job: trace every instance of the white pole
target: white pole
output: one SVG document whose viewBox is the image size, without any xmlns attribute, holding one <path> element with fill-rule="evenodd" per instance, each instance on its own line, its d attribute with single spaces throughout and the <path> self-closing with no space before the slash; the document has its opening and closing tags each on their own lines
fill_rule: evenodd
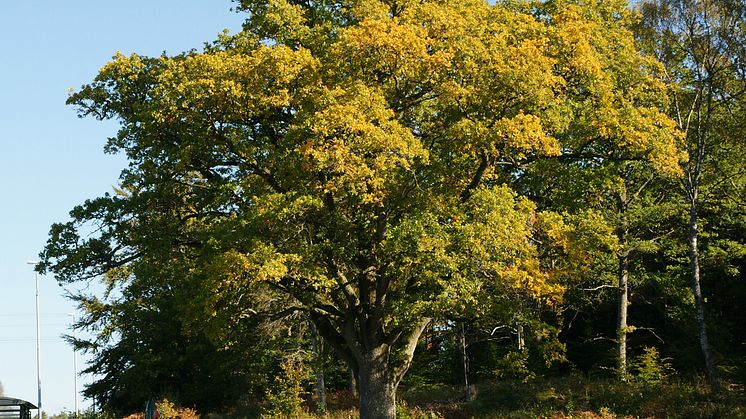
<svg viewBox="0 0 746 419">
<path fill-rule="evenodd" d="M 78 384 L 77 363 L 76 348 L 73 346 L 74 384 L 74 409 L 75 415 L 73 416 L 77 419 L 78 417 Z M 73 342 L 76 338 L 75 325 L 75 313 L 68 313 L 72 318 L 72 324 Z"/>
<path fill-rule="evenodd" d="M 35 296 L 36 304 L 36 332 L 37 366 L 38 399 L 37 414 L 37 419 L 41 419 L 42 405 L 42 396 L 41 373 L 41 359 L 40 352 L 41 348 L 40 329 L 40 314 L 39 283 L 39 276 L 37 271 L 35 269 L 35 282 L 36 292 Z M 33 261 L 28 261 L 27 264 L 31 265 L 35 265 L 39 262 Z"/>
</svg>

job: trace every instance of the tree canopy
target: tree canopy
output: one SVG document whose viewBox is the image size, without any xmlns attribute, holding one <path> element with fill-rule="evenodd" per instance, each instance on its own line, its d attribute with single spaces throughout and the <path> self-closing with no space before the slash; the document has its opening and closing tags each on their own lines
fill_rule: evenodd
<svg viewBox="0 0 746 419">
<path fill-rule="evenodd" d="M 158 57 L 116 55 L 93 81 L 69 97 L 82 116 L 117 120 L 122 128 L 106 145 L 106 151 L 125 153 L 129 160 L 117 193 L 91 200 L 71 211 L 72 222 L 54 225 L 41 264 L 63 282 L 105 277 L 113 289 L 138 290 L 134 303 L 145 307 L 161 295 L 177 295 L 186 332 L 205 321 L 221 327 L 206 333 L 226 336 L 254 315 L 279 316 L 302 311 L 358 377 L 362 417 L 394 417 L 395 389 L 409 367 L 419 336 L 432 318 L 478 318 L 488 312 L 520 310 L 520 300 L 547 307 L 560 305 L 569 266 L 549 263 L 547 248 L 572 253 L 565 223 L 559 215 L 537 207 L 534 185 L 543 168 L 559 163 L 590 174 L 610 162 L 640 161 L 662 174 L 680 175 L 680 136 L 665 111 L 667 104 L 661 64 L 637 51 L 625 2 L 549 2 L 355 1 L 338 2 L 242 1 L 239 7 L 250 13 L 243 33 L 222 36 L 203 50 Z"/>
</svg>

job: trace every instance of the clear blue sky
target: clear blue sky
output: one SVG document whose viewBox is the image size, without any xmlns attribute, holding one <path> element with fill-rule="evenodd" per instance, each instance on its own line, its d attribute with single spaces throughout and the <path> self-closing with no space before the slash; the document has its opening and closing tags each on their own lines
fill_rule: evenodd
<svg viewBox="0 0 746 419">
<path fill-rule="evenodd" d="M 237 33 L 245 16 L 231 11 L 232 3 L 228 0 L 137 0 L 114 2 L 86 0 L 20 0 L 3 2 L 0 12 L 0 203 L 0 380 L 7 395 L 37 403 L 35 345 L 34 274 L 26 262 L 35 259 L 45 242 L 49 226 L 54 222 L 65 221 L 69 210 L 77 204 L 110 191 L 125 163 L 122 157 L 103 154 L 102 148 L 106 138 L 116 132 L 116 124 L 77 118 L 74 110 L 64 104 L 69 90 L 92 80 L 98 69 L 116 52 L 158 55 L 164 51 L 172 55 L 191 48 L 200 48 L 225 28 Z M 64 291 L 50 276 L 41 279 L 42 381 L 44 410 L 52 414 L 73 407 L 73 350 L 63 342 L 61 335 L 69 332 L 70 314 L 75 307 L 63 297 Z M 89 406 L 91 402 L 80 398 L 81 406 Z M 91 378 L 82 376 L 79 387 Z M 85 361 L 79 357 L 79 368 Z"/>
</svg>

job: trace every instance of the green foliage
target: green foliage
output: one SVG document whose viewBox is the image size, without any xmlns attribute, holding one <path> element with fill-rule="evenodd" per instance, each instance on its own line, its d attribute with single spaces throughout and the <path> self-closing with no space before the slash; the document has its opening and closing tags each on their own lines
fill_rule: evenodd
<svg viewBox="0 0 746 419">
<path fill-rule="evenodd" d="M 631 295 L 630 324 L 646 326 L 627 330 L 631 349 L 650 346 L 654 329 L 668 344 L 660 349 L 675 362 L 649 351 L 631 363 L 636 377 L 643 383 L 664 382 L 672 363 L 682 370 L 693 364 L 692 298 L 686 286 L 685 206 L 677 189 L 684 162 L 681 130 L 664 111 L 681 98 L 686 107 L 697 103 L 695 89 L 669 90 L 667 77 L 685 88 L 692 83 L 686 60 L 668 50 L 676 42 L 645 43 L 642 31 L 635 40 L 631 29 L 639 17 L 622 1 L 485 2 L 344 0 L 337 3 L 284 0 L 236 2 L 249 15 L 243 32 L 224 35 L 201 51 L 156 57 L 118 55 L 68 100 L 84 116 L 120 121 L 120 132 L 106 143 L 107 151 L 124 153 L 130 161 L 115 194 L 93 199 L 73 209 L 70 222 L 53 225 L 41 264 L 62 282 L 102 279 L 107 295 L 75 297 L 86 315 L 79 326 L 95 334 L 93 340 L 76 342 L 95 356 L 87 371 L 99 378 L 85 391 L 118 414 L 133 410 L 150 396 L 165 396 L 209 414 L 223 410 L 250 417 L 234 401 L 255 407 L 266 394 L 267 414 L 299 416 L 308 372 L 297 364 L 277 361 L 309 347 L 303 324 L 310 319 L 334 354 L 324 361 L 336 369 L 329 383 L 342 388 L 345 368 L 373 354 L 388 354 L 378 368 L 394 383 L 409 369 L 413 375 L 402 382 L 413 394 L 435 389 L 444 395 L 462 380 L 459 348 L 451 325 L 465 322 L 472 379 L 524 379 L 574 366 L 587 371 L 609 366 L 613 350 L 606 338 L 615 337 L 616 294 L 606 289 L 618 281 L 620 259 L 629 264 Z M 714 148 L 718 170 L 705 171 L 708 203 L 703 209 L 703 276 L 716 325 L 715 342 L 743 342 L 746 260 L 743 206 L 726 195 L 743 196 L 743 152 Z M 536 417 L 555 410 L 569 414 L 590 404 L 573 384 L 564 389 L 538 388 L 539 402 L 526 391 L 514 397 Z M 745 105 L 731 100 L 713 115 L 717 139 L 741 132 Z M 434 318 L 444 326 L 439 337 L 410 363 L 421 330 Z M 592 409 L 607 416 L 636 410 L 610 394 Z M 742 344 L 720 350 L 735 365 L 746 365 Z M 608 391 L 640 404 L 637 383 Z M 738 74 L 726 72 L 723 87 L 734 92 L 744 83 Z M 526 350 L 515 351 L 518 325 L 526 328 Z M 668 60 L 666 69 L 651 57 L 662 50 Z M 636 41 L 651 53 L 640 54 Z"/>
<path fill-rule="evenodd" d="M 414 2 L 395 7 L 375 0 L 346 2 L 332 7 L 317 3 L 240 2 L 251 13 L 244 33 L 224 36 L 201 52 L 193 51 L 171 57 L 117 56 L 68 101 L 83 115 L 120 121 L 120 132 L 106 143 L 107 151 L 125 153 L 129 161 L 116 196 L 101 197 L 73 209 L 70 222 L 53 226 L 42 264 L 62 281 L 88 280 L 103 274 L 110 289 L 138 287 L 122 296 L 123 305 L 148 305 L 152 293 L 177 291 L 169 318 L 185 319 L 173 334 L 201 335 L 217 348 L 235 349 L 245 322 L 255 323 L 257 314 L 299 309 L 309 315 L 324 336 L 350 364 L 385 346 L 395 355 L 382 365 L 395 383 L 407 369 L 418 334 L 432 315 L 479 317 L 495 311 L 518 311 L 535 303 L 556 308 L 564 289 L 548 264 L 543 266 L 535 237 L 536 205 L 511 186 L 532 162 L 598 145 L 600 151 L 622 151 L 672 173 L 678 170 L 677 136 L 672 123 L 659 109 L 662 86 L 653 76 L 656 63 L 636 52 L 623 3 L 604 6 L 564 3 L 536 4 L 532 11 L 511 3 Z M 166 360 L 156 352 L 159 394 L 185 381 L 168 378 Z M 101 318 L 98 331 L 105 340 L 127 325 Z M 85 299 L 91 312 L 109 313 L 108 303 Z M 122 368 L 133 348 L 115 352 Z M 137 397 L 121 390 L 122 403 L 134 403 Z M 115 362 L 110 358 L 92 368 L 105 370 Z M 107 383 L 99 382 L 95 392 L 106 394 Z"/>
<path fill-rule="evenodd" d="M 281 373 L 275 378 L 273 386 L 266 391 L 265 399 L 269 405 L 262 417 L 297 417 L 302 410 L 303 401 L 306 394 L 305 388 L 305 384 L 309 379 L 311 375 L 311 371 L 301 359 L 287 358 L 280 365 L 281 369 Z"/>
<path fill-rule="evenodd" d="M 495 382 L 483 385 L 476 400 L 461 410 L 474 417 L 487 418 L 580 417 L 602 418 L 621 417 L 659 417 L 682 418 L 707 417 L 744 417 L 746 412 L 741 400 L 742 394 L 738 391 L 715 393 L 709 391 L 703 382 L 662 383 L 657 386 L 648 386 L 636 383 L 621 383 L 612 379 L 596 379 L 578 376 L 566 376 L 552 379 L 542 378 L 528 382 L 512 381 Z"/>
<path fill-rule="evenodd" d="M 653 347 L 644 347 L 643 353 L 634 358 L 629 365 L 630 377 L 633 381 L 645 384 L 659 384 L 667 381 L 674 372 L 672 367 L 670 358 L 661 358 L 657 348 Z"/>
<path fill-rule="evenodd" d="M 161 418 L 166 419 L 199 419 L 200 416 L 197 414 L 196 410 L 189 408 L 178 407 L 176 404 L 169 400 L 164 398 L 157 402 L 157 408 Z"/>
<path fill-rule="evenodd" d="M 719 235 L 731 230 L 744 218 L 741 210 L 735 218 L 728 215 L 735 206 L 742 207 L 744 182 L 742 142 L 743 125 L 744 83 L 746 32 L 746 9 L 743 2 L 650 0 L 640 3 L 641 18 L 637 33 L 640 45 L 663 62 L 670 80 L 672 103 L 670 114 L 675 115 L 679 129 L 685 134 L 688 162 L 682 165 L 685 172 L 681 201 L 686 204 L 688 211 L 691 275 L 693 286 L 693 299 L 697 312 L 698 334 L 704 338 L 702 348 L 710 379 L 714 386 L 717 380 L 712 352 L 704 342 L 709 338 L 714 347 L 733 353 L 733 340 L 744 341 L 741 336 L 731 335 L 732 325 L 725 325 L 727 316 L 720 316 L 718 309 L 706 314 L 717 316 L 715 321 L 704 322 L 705 302 L 716 295 L 726 301 L 732 293 L 718 290 L 723 277 L 736 272 L 731 265 L 712 270 L 708 263 L 722 264 L 725 248 L 738 255 L 738 249 L 727 245 L 731 236 L 722 241 Z M 727 310 L 728 304 L 715 303 Z"/>
<path fill-rule="evenodd" d="M 518 351 L 510 351 L 501 359 L 496 363 L 492 372 L 493 375 L 501 379 L 519 379 L 523 381 L 527 381 L 535 377 L 535 374 L 530 370 L 528 365 L 529 351 L 525 349 Z"/>
<path fill-rule="evenodd" d="M 620 383 L 616 380 L 598 379 L 567 375 L 561 378 L 538 378 L 529 382 L 514 380 L 504 380 L 482 383 L 476 401 L 467 403 L 456 401 L 461 391 L 453 389 L 449 394 L 444 388 L 435 398 L 408 399 L 397 407 L 397 417 L 418 419 L 435 418 L 545 418 L 576 418 L 609 419 L 623 417 L 705 418 L 709 417 L 728 418 L 746 417 L 746 409 L 743 404 L 743 392 L 733 389 L 715 393 L 709 391 L 702 381 L 680 381 L 673 383 L 662 383 L 657 386 L 647 386 L 634 383 Z M 360 417 L 357 410 L 333 408 L 323 414 L 299 413 L 295 419 L 352 419 Z M 213 416 L 217 419 L 228 418 L 224 416 Z"/>
<path fill-rule="evenodd" d="M 107 412 L 96 411 L 92 408 L 88 408 L 88 409 L 78 412 L 77 419 L 115 419 L 117 416 Z M 49 419 L 75 419 L 76 417 L 75 412 L 69 411 L 63 411 L 56 414 L 49 416 Z M 46 412 L 45 414 L 42 416 L 46 416 Z"/>
<path fill-rule="evenodd" d="M 418 407 L 410 407 L 403 401 L 397 404 L 396 417 L 400 419 L 444 419 L 444 417 L 437 412 L 429 411 L 424 410 Z"/>
</svg>

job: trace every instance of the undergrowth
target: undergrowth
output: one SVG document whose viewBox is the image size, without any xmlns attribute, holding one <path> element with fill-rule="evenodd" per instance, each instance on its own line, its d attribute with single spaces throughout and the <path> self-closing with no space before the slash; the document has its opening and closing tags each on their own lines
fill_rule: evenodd
<svg viewBox="0 0 746 419">
<path fill-rule="evenodd" d="M 624 383 L 609 379 L 591 378 L 580 376 L 568 376 L 559 378 L 541 378 L 528 381 L 510 380 L 484 382 L 477 386 L 478 393 L 475 401 L 465 402 L 460 389 L 443 385 L 423 385 L 403 390 L 399 396 L 398 419 L 441 419 L 498 418 L 519 419 L 550 418 L 554 419 L 575 418 L 593 419 L 636 418 L 746 418 L 746 395 L 742 386 L 729 385 L 717 392 L 710 391 L 703 380 L 640 380 Z M 331 392 L 328 396 L 328 409 L 322 413 L 313 413 L 313 402 L 307 399 L 303 409 L 294 411 L 290 414 L 277 412 L 273 417 L 299 419 L 351 419 L 360 417 L 349 392 Z M 247 411 L 226 415 L 208 415 L 208 419 L 222 419 L 238 417 L 257 417 Z M 268 417 L 266 409 L 263 416 Z"/>
</svg>

